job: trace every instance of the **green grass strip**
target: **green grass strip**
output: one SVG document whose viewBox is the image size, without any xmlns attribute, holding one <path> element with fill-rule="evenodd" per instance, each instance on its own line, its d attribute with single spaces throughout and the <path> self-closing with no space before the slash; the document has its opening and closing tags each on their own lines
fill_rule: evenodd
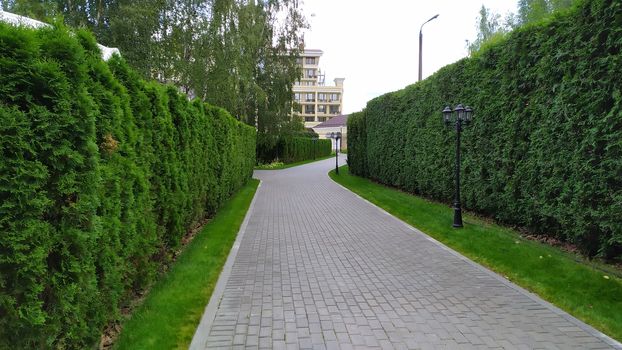
<svg viewBox="0 0 622 350">
<path fill-rule="evenodd" d="M 334 170 L 329 174 L 333 180 L 423 232 L 480 264 L 489 268 L 596 328 L 615 339 L 622 340 L 622 280 L 614 275 L 620 273 L 610 266 L 584 261 L 578 256 L 548 245 L 523 238 L 515 231 L 464 213 L 464 228 L 455 230 L 452 226 L 453 218 L 453 209 L 444 204 L 434 202 L 375 183 L 367 179 L 349 174 L 348 167 L 340 167 L 340 175 L 335 175 Z"/>
<path fill-rule="evenodd" d="M 120 337 L 116 345 L 116 349 L 187 349 L 207 304 L 257 188 L 259 181 L 252 179 L 220 209 L 215 216 L 188 245 L 168 272 L 157 282 L 141 305 L 124 324 Z"/>
<path fill-rule="evenodd" d="M 290 163 L 281 163 L 283 162 L 268 164 L 264 164 L 255 166 L 254 170 L 280 170 L 290 168 L 296 166 L 302 165 L 335 157 L 334 153 L 331 155 L 317 158 L 298 162 Z"/>
</svg>

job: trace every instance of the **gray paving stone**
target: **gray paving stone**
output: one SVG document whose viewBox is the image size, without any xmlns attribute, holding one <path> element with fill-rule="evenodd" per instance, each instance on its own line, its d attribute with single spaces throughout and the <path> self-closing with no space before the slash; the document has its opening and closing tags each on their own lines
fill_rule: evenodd
<svg viewBox="0 0 622 350">
<path fill-rule="evenodd" d="M 191 348 L 233 347 L 289 349 L 517 349 L 622 349 L 620 345 L 556 308 L 464 258 L 356 196 L 333 182 L 325 175 L 335 161 L 327 160 L 279 171 L 257 171 L 254 176 L 262 180 L 230 267 L 220 278 L 224 286 L 222 295 L 217 297 L 215 311 L 204 316 L 210 326 L 198 329 L 194 339 L 207 339 L 201 345 L 194 341 Z"/>
</svg>

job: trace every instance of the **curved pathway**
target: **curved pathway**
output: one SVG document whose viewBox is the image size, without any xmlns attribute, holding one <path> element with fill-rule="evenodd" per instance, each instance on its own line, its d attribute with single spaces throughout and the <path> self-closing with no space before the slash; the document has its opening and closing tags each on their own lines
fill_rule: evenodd
<svg viewBox="0 0 622 350">
<path fill-rule="evenodd" d="M 256 171 L 255 176 L 262 182 L 223 272 L 191 345 L 193 349 L 239 348 L 290 349 L 350 349 L 354 348 L 403 349 L 601 349 L 622 348 L 618 343 L 533 295 L 463 257 L 343 188 L 328 178 L 327 173 L 334 165 L 333 159 L 279 171 Z"/>
</svg>

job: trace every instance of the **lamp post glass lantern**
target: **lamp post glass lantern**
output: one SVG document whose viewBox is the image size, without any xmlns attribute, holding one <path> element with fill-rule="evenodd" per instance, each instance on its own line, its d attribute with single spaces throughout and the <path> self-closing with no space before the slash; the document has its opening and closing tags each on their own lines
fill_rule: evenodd
<svg viewBox="0 0 622 350">
<path fill-rule="evenodd" d="M 332 132 L 326 136 L 329 138 L 335 140 L 335 152 L 336 156 L 335 161 L 336 161 L 335 166 L 335 172 L 338 176 L 339 174 L 338 161 L 338 156 L 339 140 L 340 140 L 342 136 L 341 132 Z"/>
<path fill-rule="evenodd" d="M 473 117 L 473 109 L 468 106 L 464 108 L 462 104 L 458 104 L 453 110 L 450 106 L 446 106 L 442 111 L 443 121 L 447 127 L 454 126 L 456 131 L 455 182 L 455 186 L 454 201 L 453 205 L 454 209 L 454 216 L 453 227 L 458 228 L 463 227 L 461 211 L 460 184 L 460 165 L 461 161 L 460 148 L 460 137 L 463 126 L 469 125 Z"/>
</svg>

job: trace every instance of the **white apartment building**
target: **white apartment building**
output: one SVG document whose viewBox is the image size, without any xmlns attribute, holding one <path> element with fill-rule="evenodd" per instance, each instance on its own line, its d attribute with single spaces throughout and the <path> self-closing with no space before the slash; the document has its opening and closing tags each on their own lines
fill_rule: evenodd
<svg viewBox="0 0 622 350">
<path fill-rule="evenodd" d="M 334 79 L 335 86 L 325 86 L 325 76 L 319 68 L 319 60 L 323 53 L 321 50 L 305 50 L 302 55 L 297 60 L 298 64 L 302 67 L 302 75 L 301 80 L 295 83 L 293 87 L 295 107 L 294 106 L 293 114 L 303 118 L 305 127 L 310 128 L 328 120 L 329 119 L 342 113 L 343 95 L 343 86 L 344 78 L 338 78 Z"/>
</svg>

